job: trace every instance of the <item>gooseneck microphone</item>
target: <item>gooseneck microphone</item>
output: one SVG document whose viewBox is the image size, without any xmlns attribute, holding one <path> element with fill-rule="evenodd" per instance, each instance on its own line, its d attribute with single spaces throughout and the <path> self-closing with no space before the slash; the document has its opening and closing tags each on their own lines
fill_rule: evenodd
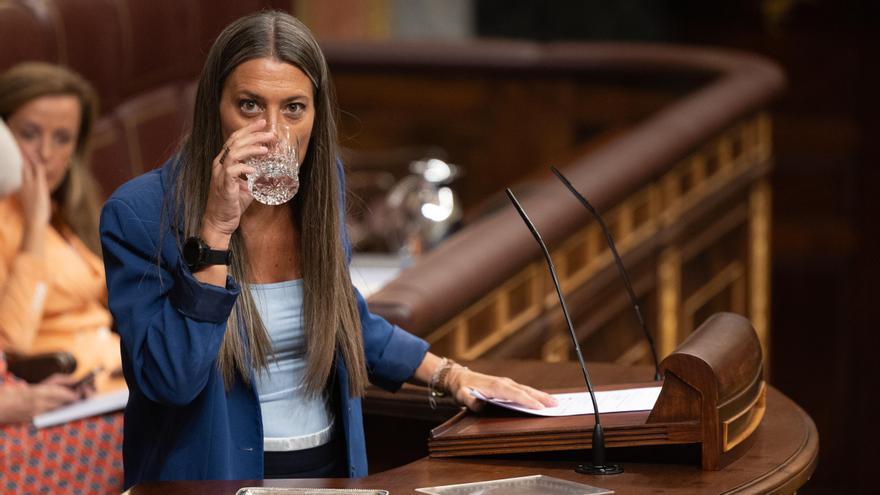
<svg viewBox="0 0 880 495">
<path fill-rule="evenodd" d="M 603 218 L 592 204 L 581 194 L 577 191 L 566 177 L 556 168 L 552 166 L 550 168 L 559 179 L 592 215 L 599 224 L 603 231 L 608 246 L 612 254 L 619 272 L 623 280 L 637 319 L 649 345 L 655 368 L 655 381 L 660 381 L 662 377 L 655 345 L 653 338 L 648 330 L 627 272 L 620 256 L 616 248 L 612 235 Z"/>
<path fill-rule="evenodd" d="M 508 188 L 505 192 L 521 217 L 540 246 L 548 265 L 565 319 L 593 406 L 594 422 L 594 428 L 592 434 L 592 464 L 579 464 L 575 471 L 582 474 L 601 475 L 619 474 L 623 472 L 623 468 L 619 465 L 605 464 L 605 450 L 604 433 L 600 421 L 599 411 L 591 380 L 584 361 L 577 337 L 574 330 L 550 253 L 536 228 L 520 205 L 512 191 Z"/>
</svg>

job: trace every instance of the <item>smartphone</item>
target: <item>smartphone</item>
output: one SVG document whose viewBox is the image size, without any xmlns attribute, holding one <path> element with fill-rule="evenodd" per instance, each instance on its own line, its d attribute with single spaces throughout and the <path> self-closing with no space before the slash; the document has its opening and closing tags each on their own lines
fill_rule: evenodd
<svg viewBox="0 0 880 495">
<path fill-rule="evenodd" d="M 94 384 L 97 373 L 101 371 L 101 368 L 95 368 L 90 371 L 86 374 L 80 379 L 69 386 L 71 388 L 76 390 L 77 389 Z"/>
</svg>

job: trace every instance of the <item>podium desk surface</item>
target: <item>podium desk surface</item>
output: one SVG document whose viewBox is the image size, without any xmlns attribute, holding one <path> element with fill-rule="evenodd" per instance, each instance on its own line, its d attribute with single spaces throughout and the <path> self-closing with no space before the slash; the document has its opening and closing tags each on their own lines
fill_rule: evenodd
<svg viewBox="0 0 880 495">
<path fill-rule="evenodd" d="M 239 488 L 249 486 L 335 488 L 368 488 L 388 490 L 392 494 L 411 494 L 417 488 L 541 474 L 613 490 L 618 494 L 668 493 L 683 494 L 738 494 L 793 493 L 808 481 L 816 466 L 818 451 L 818 435 L 812 419 L 795 403 L 771 386 L 767 392 L 767 407 L 764 419 L 754 434 L 754 444 L 743 456 L 720 471 L 701 470 L 698 460 L 682 461 L 680 457 L 691 455 L 682 450 L 610 449 L 607 454 L 611 461 L 620 462 L 626 471 L 622 474 L 602 477 L 577 474 L 573 469 L 580 461 L 589 461 L 589 452 L 571 453 L 563 455 L 543 454 L 487 458 L 422 459 L 393 469 L 356 479 L 246 480 L 226 481 L 187 481 L 144 483 L 131 488 L 130 495 L 177 494 L 234 494 Z M 530 385 L 551 389 L 577 386 L 582 378 L 576 363 L 551 364 L 533 361 L 479 361 L 468 364 L 474 370 L 506 375 Z M 652 368 L 593 363 L 590 369 L 595 384 L 628 383 L 651 380 Z M 406 385 L 399 400 L 410 401 L 423 392 Z"/>
</svg>

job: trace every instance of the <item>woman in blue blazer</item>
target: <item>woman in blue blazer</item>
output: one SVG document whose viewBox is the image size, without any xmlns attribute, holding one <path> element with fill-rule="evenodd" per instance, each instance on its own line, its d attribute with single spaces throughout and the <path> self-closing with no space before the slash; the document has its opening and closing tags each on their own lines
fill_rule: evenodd
<svg viewBox="0 0 880 495">
<path fill-rule="evenodd" d="M 430 384 L 432 391 L 451 393 L 461 404 L 479 408 L 469 389 L 536 407 L 553 404 L 551 396 L 511 381 L 480 374 L 427 352 L 428 344 L 370 313 L 362 296 L 352 287 L 348 270 L 349 249 L 343 222 L 344 178 L 338 155 L 332 90 L 324 56 L 307 27 L 283 12 L 261 12 L 235 21 L 220 34 L 208 55 L 198 86 L 192 129 L 177 155 L 161 168 L 130 181 L 114 192 L 101 213 L 101 235 L 111 308 L 121 336 L 124 372 L 131 394 L 125 413 L 125 487 L 144 481 L 174 479 L 255 479 L 270 477 L 364 476 L 367 470 L 360 398 L 368 381 L 393 391 L 408 379 Z M 245 177 L 256 172 L 253 163 L 275 150 L 282 141 L 295 144 L 300 170 L 287 181 L 294 198 L 278 206 L 256 202 Z"/>
</svg>

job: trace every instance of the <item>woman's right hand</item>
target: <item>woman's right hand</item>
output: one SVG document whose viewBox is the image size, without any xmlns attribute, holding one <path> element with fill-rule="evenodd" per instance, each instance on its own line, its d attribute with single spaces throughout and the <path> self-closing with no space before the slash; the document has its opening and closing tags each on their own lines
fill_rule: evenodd
<svg viewBox="0 0 880 495">
<path fill-rule="evenodd" d="M 71 386 L 76 381 L 70 376 L 56 374 L 40 383 L 32 385 L 19 381 L 0 385 L 0 424 L 29 422 L 35 416 L 78 400 L 83 396 Z"/>
<path fill-rule="evenodd" d="M 30 386 L 31 395 L 33 402 L 33 414 L 37 415 L 76 401 L 84 397 L 83 392 L 73 387 L 77 381 L 72 375 L 55 374 L 36 384 Z"/>
<path fill-rule="evenodd" d="M 51 206 L 50 193 L 44 168 L 37 163 L 22 149 L 23 160 L 22 167 L 22 184 L 18 195 L 25 223 L 22 244 L 22 250 L 38 254 L 45 254 L 45 237 L 51 214 Z"/>
<path fill-rule="evenodd" d="M 254 172 L 253 168 L 244 163 L 248 158 L 265 154 L 269 151 L 265 144 L 275 138 L 271 132 L 258 132 L 266 126 L 265 119 L 260 119 L 230 134 L 223 147 L 213 162 L 211 181 L 203 220 L 203 237 L 205 237 L 204 229 L 208 229 L 213 235 L 228 238 L 238 228 L 241 216 L 253 200 L 246 183 L 242 176 Z M 212 245 L 213 249 L 221 249 L 224 247 Z M 211 246 L 210 240 L 206 239 Z"/>
</svg>

